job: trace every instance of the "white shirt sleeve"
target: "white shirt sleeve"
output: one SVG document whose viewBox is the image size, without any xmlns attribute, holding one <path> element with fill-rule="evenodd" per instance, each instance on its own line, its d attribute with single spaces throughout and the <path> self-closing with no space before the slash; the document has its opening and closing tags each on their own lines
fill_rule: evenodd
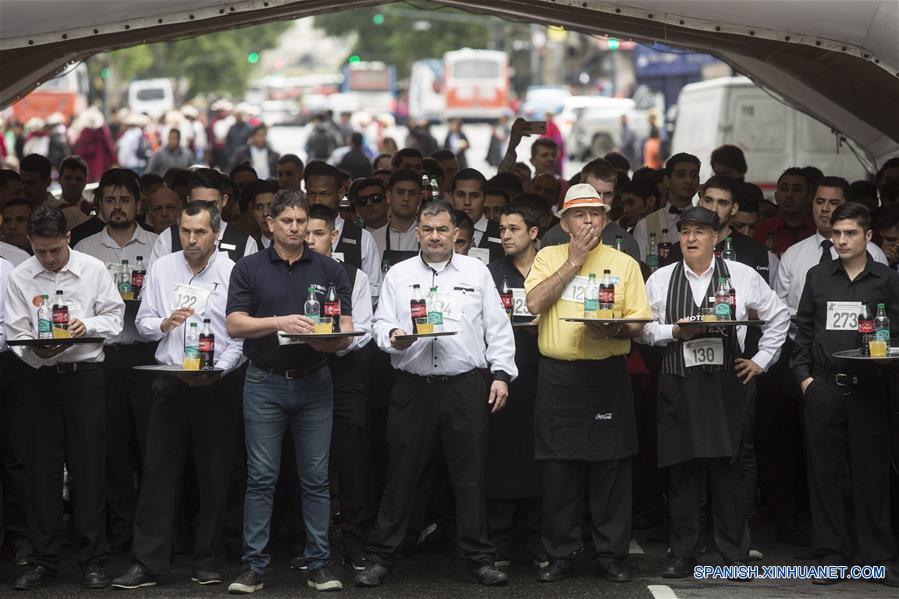
<svg viewBox="0 0 899 599">
<path fill-rule="evenodd" d="M 646 289 L 654 321 L 646 324 L 640 337 L 634 341 L 646 345 L 666 345 L 674 341 L 673 330 L 674 324 L 661 324 L 666 318 L 667 298 L 668 288 L 673 270 L 666 267 L 652 274 L 646 283 Z"/>
<path fill-rule="evenodd" d="M 797 306 L 790 306 L 789 298 L 790 294 L 790 287 L 793 283 L 791 270 L 793 266 L 793 259 L 796 252 L 790 252 L 789 248 L 781 257 L 774 277 L 772 283 L 772 287 L 780 300 L 787 305 L 791 313 L 795 314 Z"/>
<path fill-rule="evenodd" d="M 870 253 L 875 261 L 885 265 L 889 266 L 888 261 L 883 251 L 875 244 L 871 242 L 868 242 L 867 247 L 868 252 Z"/>
<path fill-rule="evenodd" d="M 96 292 L 93 309 L 94 315 L 83 319 L 82 321 L 86 328 L 85 335 L 109 338 L 113 338 L 119 335 L 124 327 L 124 319 L 125 305 L 112 278 L 104 267 L 101 274 L 92 283 Z"/>
<path fill-rule="evenodd" d="M 367 276 L 364 271 L 358 269 L 352 292 L 352 316 L 354 329 L 367 331 L 365 335 L 353 338 L 352 343 L 348 348 L 335 352 L 339 356 L 343 356 L 351 352 L 362 348 L 371 341 L 373 311 L 370 288 Z"/>
<path fill-rule="evenodd" d="M 163 320 L 168 317 L 167 304 L 163 298 L 161 281 L 158 281 L 157 268 L 154 262 L 147 270 L 141 296 L 141 302 L 135 318 L 135 326 L 141 337 L 149 341 L 159 341 L 164 335 L 160 327 Z"/>
<path fill-rule="evenodd" d="M 762 327 L 762 336 L 758 345 L 758 352 L 750 359 L 764 370 L 768 369 L 778 358 L 790 327 L 790 312 L 786 305 L 756 271 L 749 269 L 750 274 L 747 281 L 748 291 L 737 295 L 744 299 L 746 308 L 756 309 L 760 319 L 767 322 Z"/>
<path fill-rule="evenodd" d="M 367 276 L 371 290 L 372 301 L 376 302 L 380 294 L 381 280 L 381 254 L 375 241 L 373 235 L 368 231 L 362 228 L 361 241 L 361 249 L 362 269 Z"/>
<path fill-rule="evenodd" d="M 249 236 L 246 243 L 244 253 L 244 257 L 258 252 L 259 250 L 258 245 L 255 239 L 251 236 Z"/>
<path fill-rule="evenodd" d="M 5 302 L 2 301 L 6 294 L 8 287 L 9 274 L 13 267 L 10 262 L 0 257 L 0 352 L 4 352 L 7 348 L 6 340 L 4 306 Z"/>
<path fill-rule="evenodd" d="M 390 331 L 396 327 L 408 333 L 412 332 L 399 325 L 396 310 L 396 288 L 399 283 L 396 269 L 392 269 L 385 275 L 381 288 L 381 293 L 377 308 L 372 321 L 372 329 L 373 337 L 379 348 L 386 352 L 399 355 L 405 351 L 393 348 L 390 343 Z"/>
<path fill-rule="evenodd" d="M 148 268 L 160 257 L 172 253 L 172 246 L 171 229 L 167 229 L 158 235 L 149 258 L 147 262 Z"/>
<path fill-rule="evenodd" d="M 647 255 L 648 240 L 648 231 L 646 217 L 644 217 L 637 222 L 632 234 L 640 249 L 640 256 L 642 260 Z"/>
</svg>

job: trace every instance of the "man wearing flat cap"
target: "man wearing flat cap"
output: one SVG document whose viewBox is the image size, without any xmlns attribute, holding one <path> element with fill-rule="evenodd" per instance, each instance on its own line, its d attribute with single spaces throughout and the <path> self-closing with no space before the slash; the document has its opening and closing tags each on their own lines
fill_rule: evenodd
<svg viewBox="0 0 899 599">
<path fill-rule="evenodd" d="M 632 458 L 638 451 L 632 388 L 626 362 L 632 339 L 641 333 L 641 324 L 607 324 L 568 322 L 561 318 L 584 317 L 583 298 L 590 274 L 599 280 L 607 271 L 615 282 L 613 314 L 630 319 L 650 318 L 650 311 L 639 264 L 633 258 L 601 242 L 609 208 L 590 184 L 577 184 L 568 189 L 560 215 L 562 229 L 571 236 L 569 243 L 543 248 L 536 256 L 525 284 L 529 312 L 540 316 L 538 334 L 540 358 L 535 416 L 535 457 L 540 463 L 543 486 L 542 538 L 550 563 L 538 572 L 537 581 L 555 582 L 574 575 L 574 559 L 581 548 L 582 501 L 588 497 L 595 554 L 594 563 L 599 573 L 609 581 L 624 582 L 632 579 L 622 561 L 627 557 L 631 537 L 632 477 Z"/>
<path fill-rule="evenodd" d="M 714 256 L 720 222 L 716 213 L 699 206 L 683 211 L 677 224 L 683 259 L 656 271 L 646 283 L 654 321 L 645 327 L 639 342 L 665 347 L 658 382 L 658 467 L 668 467 L 672 562 L 662 574 L 669 579 L 691 576 L 701 548 L 700 494 L 706 492 L 700 480 L 703 469 L 706 473 L 706 487 L 711 491 L 715 542 L 727 565 L 748 565 L 749 537 L 739 463 L 736 459 L 744 429 L 744 387 L 776 361 L 789 327 L 789 311 L 754 268 Z M 764 323 L 757 352 L 749 358 L 741 358 L 746 336 L 746 326 L 703 324 L 703 315 L 714 309 L 717 287 L 728 278 L 736 293 L 726 320 L 746 320 L 753 309 Z"/>
</svg>

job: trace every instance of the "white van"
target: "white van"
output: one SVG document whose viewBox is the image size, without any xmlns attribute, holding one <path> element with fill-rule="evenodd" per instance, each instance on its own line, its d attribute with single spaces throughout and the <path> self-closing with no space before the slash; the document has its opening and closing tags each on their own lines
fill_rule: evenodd
<svg viewBox="0 0 899 599">
<path fill-rule="evenodd" d="M 146 114 L 152 118 L 156 118 L 175 108 L 174 86 L 170 79 L 160 78 L 156 79 L 136 80 L 128 85 L 128 105 L 132 112 L 138 114 Z"/>
<path fill-rule="evenodd" d="M 702 160 L 700 179 L 704 181 L 713 174 L 710 162 L 711 152 L 720 145 L 731 144 L 743 149 L 748 167 L 746 179 L 760 186 L 767 196 L 773 195 L 778 176 L 788 167 L 816 166 L 826 175 L 842 176 L 849 181 L 865 178 L 867 170 L 846 143 L 838 147 L 837 136 L 830 127 L 780 101 L 745 77 L 726 77 L 685 85 L 680 93 L 677 106 L 677 116 L 670 153 L 688 152 Z"/>
</svg>

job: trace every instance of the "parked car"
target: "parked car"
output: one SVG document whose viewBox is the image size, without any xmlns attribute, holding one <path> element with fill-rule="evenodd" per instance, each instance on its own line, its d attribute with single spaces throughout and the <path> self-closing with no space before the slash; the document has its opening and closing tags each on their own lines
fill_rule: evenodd
<svg viewBox="0 0 899 599">
<path fill-rule="evenodd" d="M 561 113 L 565 102 L 571 95 L 567 87 L 555 86 L 532 86 L 527 89 L 524 102 L 521 107 L 521 112 L 524 117 L 529 120 L 544 120 L 544 115 L 548 112 L 555 114 Z"/>
<path fill-rule="evenodd" d="M 571 130 L 568 140 L 569 155 L 573 158 L 583 160 L 600 157 L 620 147 L 621 124 L 621 115 L 627 116 L 629 127 L 641 141 L 649 135 L 649 116 L 652 112 L 663 114 L 663 96 L 642 87 L 637 90 L 633 98 L 602 98 L 603 102 L 597 106 L 583 109 Z"/>
</svg>

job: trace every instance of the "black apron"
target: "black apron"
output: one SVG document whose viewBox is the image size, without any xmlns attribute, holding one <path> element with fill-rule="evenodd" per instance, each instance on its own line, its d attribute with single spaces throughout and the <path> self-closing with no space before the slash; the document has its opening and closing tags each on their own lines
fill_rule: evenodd
<svg viewBox="0 0 899 599">
<path fill-rule="evenodd" d="M 342 231 L 337 246 L 335 247 L 334 252 L 342 253 L 344 262 L 352 265 L 358 268 L 362 268 L 362 229 L 357 225 L 347 220 L 344 220 Z"/>
<path fill-rule="evenodd" d="M 505 255 L 500 237 L 499 225 L 493 221 L 488 221 L 486 229 L 476 247 L 489 250 L 489 263 L 501 259 Z"/>
<path fill-rule="evenodd" d="M 683 342 L 675 341 L 666 346 L 658 382 L 658 466 L 663 467 L 699 458 L 736 457 L 740 443 L 745 410 L 745 388 L 734 372 L 734 360 L 739 354 L 735 328 L 719 328 L 693 338 L 718 337 L 723 339 L 724 357 L 722 366 L 700 366 L 686 367 L 683 358 Z M 723 260 L 717 257 L 711 283 L 702 302 L 697 306 L 685 274 L 682 260 L 674 269 L 669 287 L 665 322 L 673 323 L 682 318 L 697 317 L 700 313 L 700 307 L 708 306 L 719 277 L 729 273 Z"/>
<path fill-rule="evenodd" d="M 485 489 L 487 499 L 515 499 L 542 496 L 542 483 L 538 466 L 534 458 L 534 436 L 533 431 L 539 357 L 536 326 L 529 329 L 513 329 L 516 349 L 515 360 L 519 376 L 509 384 L 509 398 L 504 408 L 491 416 L 488 428 L 486 482 Z M 524 288 L 524 278 L 507 257 L 488 265 L 497 288 L 501 290 L 503 276 L 507 277 L 510 288 Z M 518 317 L 512 319 L 513 323 L 529 322 L 533 317 Z"/>
<path fill-rule="evenodd" d="M 404 260 L 418 255 L 419 251 L 403 250 L 392 250 L 390 246 L 390 230 L 388 223 L 385 233 L 385 249 L 382 256 L 381 267 L 384 274 L 388 272 L 391 267 Z"/>
<path fill-rule="evenodd" d="M 616 356 L 602 360 L 560 361 L 543 356 L 540 360 L 537 397 L 535 409 L 535 455 L 538 460 L 582 461 L 606 461 L 630 457 L 637 454 L 638 447 L 632 387 L 625 356 Z"/>
</svg>

